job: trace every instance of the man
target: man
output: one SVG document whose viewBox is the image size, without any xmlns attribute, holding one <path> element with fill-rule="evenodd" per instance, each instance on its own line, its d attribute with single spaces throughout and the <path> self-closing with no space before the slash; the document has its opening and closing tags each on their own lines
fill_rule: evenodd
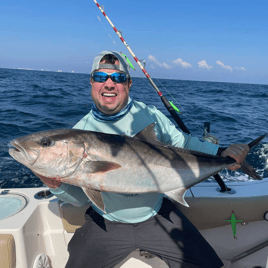
<svg viewBox="0 0 268 268">
<path fill-rule="evenodd" d="M 218 268 L 223 265 L 215 252 L 198 231 L 180 211 L 176 208 L 172 202 L 159 193 L 135 194 L 125 194 L 102 192 L 106 214 L 93 205 L 86 212 L 86 223 L 76 231 L 68 247 L 70 255 L 66 268 L 82 268 L 86 267 L 103 268 L 112 268 L 137 248 L 147 251 L 160 257 L 172 268 L 183 267 L 191 268 L 208 267 Z M 129 65 L 119 52 L 103 51 L 94 60 L 91 75 L 91 96 L 94 103 L 92 110 L 80 121 L 73 128 L 130 136 L 133 136 L 152 123 L 156 122 L 155 129 L 157 138 L 163 143 L 216 155 L 219 150 L 219 146 L 206 142 L 202 142 L 177 130 L 170 120 L 153 106 L 148 106 L 141 102 L 133 101 L 129 96 L 129 92 L 132 82 L 129 71 Z M 52 192 L 60 199 L 78 206 L 85 204 L 89 200 L 81 188 L 46 179 L 45 183 L 50 187 Z M 232 156 L 238 164 L 230 169 L 234 170 L 239 169 L 239 163 L 243 162 L 249 150 L 248 146 L 244 144 L 235 144 L 220 153 L 223 157 Z"/>
</svg>

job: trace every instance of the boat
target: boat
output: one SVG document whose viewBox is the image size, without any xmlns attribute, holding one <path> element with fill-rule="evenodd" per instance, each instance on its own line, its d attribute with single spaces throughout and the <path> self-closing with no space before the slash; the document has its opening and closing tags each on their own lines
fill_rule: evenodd
<svg viewBox="0 0 268 268">
<path fill-rule="evenodd" d="M 239 182 L 233 182 L 227 183 L 229 192 L 221 192 L 217 183 L 209 182 L 203 182 L 196 185 L 187 191 L 185 198 L 189 208 L 176 204 L 179 208 L 198 229 L 215 250 L 225 265 L 224 267 L 241 268 L 263 268 L 268 267 L 268 178 L 259 181 Z M 85 221 L 84 214 L 89 205 L 77 207 L 59 200 L 52 194 L 46 186 L 42 188 L 24 188 L 0 189 L 0 268 L 64 268 L 68 258 L 67 246 L 76 229 L 82 226 Z M 141 249 L 137 249 L 114 268 L 164 268 L 168 267 L 161 259 Z M 236 224 L 236 234 L 232 231 L 232 226 L 229 221 L 233 213 L 240 222 Z"/>
</svg>

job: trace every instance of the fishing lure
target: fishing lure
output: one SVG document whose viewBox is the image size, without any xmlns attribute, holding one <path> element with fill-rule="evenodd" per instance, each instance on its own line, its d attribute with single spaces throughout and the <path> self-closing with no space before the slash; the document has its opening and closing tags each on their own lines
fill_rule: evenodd
<svg viewBox="0 0 268 268">
<path fill-rule="evenodd" d="M 172 107 L 176 112 L 181 113 L 179 109 L 174 105 L 172 101 L 169 101 L 169 102 Z"/>
<path fill-rule="evenodd" d="M 237 239 L 236 234 L 236 223 L 241 222 L 243 221 L 241 220 L 237 220 L 233 210 L 232 211 L 231 220 L 224 220 L 230 222 L 232 227 L 233 233 L 234 240 L 235 239 Z"/>
<path fill-rule="evenodd" d="M 135 70 L 134 66 L 132 64 L 126 55 L 121 52 L 120 52 L 125 58 L 126 60 L 129 64 L 132 69 Z"/>
</svg>

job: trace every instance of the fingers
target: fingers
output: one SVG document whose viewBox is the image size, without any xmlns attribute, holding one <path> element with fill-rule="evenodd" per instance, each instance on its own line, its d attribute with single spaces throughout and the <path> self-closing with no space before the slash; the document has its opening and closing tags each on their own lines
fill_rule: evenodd
<svg viewBox="0 0 268 268">
<path fill-rule="evenodd" d="M 248 152 L 247 152 L 245 147 L 240 144 L 235 144 L 237 145 L 233 145 L 230 149 L 229 156 L 235 159 L 237 163 L 242 163 L 246 157 L 246 156 Z"/>
<path fill-rule="evenodd" d="M 245 159 L 249 151 L 249 148 L 247 144 L 232 144 L 234 145 L 230 145 L 227 149 L 223 151 L 221 155 L 224 157 L 230 156 L 231 157 L 235 159 L 237 163 L 242 163 Z"/>
<path fill-rule="evenodd" d="M 229 169 L 233 171 L 235 171 L 241 167 L 240 163 L 244 162 L 245 159 L 249 151 L 249 148 L 247 144 L 232 144 L 234 145 L 230 145 L 227 149 L 222 152 L 221 156 L 226 157 L 228 156 L 231 157 L 236 160 L 237 164 L 234 165 L 228 168 Z"/>
<path fill-rule="evenodd" d="M 242 165 L 236 164 L 230 167 L 227 168 L 230 170 L 235 171 L 240 168 L 242 167 L 240 166 Z"/>
</svg>

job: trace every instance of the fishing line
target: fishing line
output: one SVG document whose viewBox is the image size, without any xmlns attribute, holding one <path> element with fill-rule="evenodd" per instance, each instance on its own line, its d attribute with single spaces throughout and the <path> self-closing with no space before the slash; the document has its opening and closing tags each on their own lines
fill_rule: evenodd
<svg viewBox="0 0 268 268">
<path fill-rule="evenodd" d="M 97 1 L 95 0 L 94 1 L 97 6 L 109 23 L 116 33 L 127 49 L 138 65 L 150 83 L 153 88 L 159 96 L 164 105 L 177 124 L 183 132 L 189 135 L 191 135 L 191 134 L 188 128 L 187 128 L 177 112 L 179 111 L 177 107 L 171 102 L 169 102 L 163 94 L 158 88 L 144 67 L 140 61 L 136 56 L 122 36 L 122 32 L 117 30 L 117 29 L 109 18 L 104 11 L 103 7 L 99 5 Z M 218 174 L 213 175 L 213 176 L 220 186 L 224 185 L 226 189 L 226 187 L 224 183 Z M 125 60 L 129 61 L 127 58 Z M 129 65 L 132 66 L 132 64 Z M 163 85 L 162 86 L 165 88 Z"/>
<path fill-rule="evenodd" d="M 116 42 L 109 33 L 107 29 L 106 30 L 106 26 L 102 23 L 102 21 L 96 13 L 96 16 L 102 25 L 102 26 L 105 30 L 108 35 L 111 39 L 113 43 L 116 47 L 118 47 Z M 142 75 L 140 69 L 135 69 L 136 72 L 137 70 L 137 74 L 140 79 L 141 77 L 143 82 L 144 82 L 144 78 L 143 73 Z M 153 89 L 152 85 L 149 82 L 145 83 Z M 105 7 L 101 6 L 103 10 L 105 9 L 103 8 Z M 120 52 L 122 53 L 121 50 Z M 122 36 L 122 33 L 121 34 Z"/>
<path fill-rule="evenodd" d="M 201 131 L 201 133 L 202 133 L 204 129 L 203 126 L 202 127 L 200 123 L 198 123 L 194 118 L 193 119 L 190 115 L 177 100 L 169 91 L 161 82 L 158 78 L 154 77 L 154 81 L 155 79 L 165 90 L 173 100 L 179 108 L 181 110 L 179 111 L 183 111 L 183 113 L 181 112 L 181 114 L 182 114 L 195 124 Z M 160 73 L 155 69 L 155 71 L 158 75 Z M 152 87 L 151 84 L 150 86 Z"/>
<path fill-rule="evenodd" d="M 124 44 L 143 72 L 147 78 L 150 82 L 150 86 L 157 92 L 165 106 L 168 110 L 176 122 L 184 132 L 190 134 L 189 130 L 187 128 L 181 120 L 173 108 L 173 104 L 172 106 L 165 98 L 161 92 L 157 87 L 147 72 L 144 67 L 132 51 L 129 47 L 125 40 L 123 39 L 122 34 L 122 33 L 117 30 L 110 20 L 106 15 L 102 7 L 98 4 L 96 0 L 94 0 L 97 6 L 113 28 L 115 32 L 116 32 L 120 39 Z M 190 191 L 193 197 L 194 197 L 192 190 L 190 188 Z"/>
<path fill-rule="evenodd" d="M 109 18 L 104 11 L 104 7 L 99 5 L 97 1 L 93 0 L 102 13 L 114 30 L 127 49 L 138 65 L 150 83 L 150 85 L 158 94 L 166 108 L 169 112 L 178 125 L 182 130 L 184 132 L 188 134 L 190 134 L 190 132 L 186 126 L 184 124 L 177 113 L 179 110 L 174 104 L 166 99 L 166 98 L 158 88 L 144 67 L 140 61 L 136 56 L 132 50 L 130 48 L 122 36 L 122 32 L 118 30 L 117 29 L 113 24 Z M 166 91 L 179 106 L 178 102 L 167 89 L 159 80 L 160 79 L 156 79 L 158 82 Z M 187 117 L 196 124 L 200 128 L 199 124 L 192 118 L 186 113 Z M 112 39 L 114 44 L 116 45 L 115 41 Z M 203 130 L 202 127 L 201 130 Z"/>
<path fill-rule="evenodd" d="M 169 91 L 161 82 L 158 78 L 154 78 L 154 80 L 156 80 L 165 90 L 170 96 L 173 100 L 175 103 L 176 101 L 176 106 L 178 106 L 181 114 L 182 114 L 195 124 L 201 131 L 201 133 L 203 132 L 204 128 L 200 126 L 202 125 L 195 120 L 195 119 L 190 116 L 190 115 L 177 100 Z M 181 112 L 182 110 L 183 112 L 183 113 Z M 149 85 L 152 87 L 150 84 Z"/>
<path fill-rule="evenodd" d="M 96 10 L 95 13 L 95 14 L 97 18 L 100 22 L 102 26 L 112 41 L 112 43 L 116 46 L 114 47 L 118 48 L 116 41 L 114 40 L 107 29 L 107 26 L 103 23 L 101 19 L 97 14 Z"/>
<path fill-rule="evenodd" d="M 177 107 L 178 105 L 181 114 L 182 114 L 186 117 L 191 121 L 200 129 L 200 130 L 202 134 L 204 129 L 205 128 L 201 127 L 201 124 L 197 122 L 194 118 L 191 117 L 187 111 L 185 111 L 183 107 L 177 100 L 169 91 L 161 82 L 158 78 L 154 77 L 154 81 L 155 79 L 160 85 L 168 94 L 176 104 Z M 139 78 L 144 78 L 139 69 L 138 68 L 137 72 L 139 76 Z M 153 90 L 153 87 L 147 80 L 147 85 L 149 85 Z"/>
<path fill-rule="evenodd" d="M 104 11 L 102 7 L 98 4 L 96 0 L 94 0 L 97 6 L 108 21 L 109 23 L 112 27 L 123 43 L 130 53 L 131 55 L 137 63 L 145 75 L 150 82 L 154 89 L 162 99 L 164 97 L 160 90 L 157 87 L 154 82 L 151 78 L 150 76 L 141 63 L 134 53 L 130 48 L 127 43 L 122 36 L 122 35 L 113 24 Z M 172 108 L 170 105 L 168 106 Z"/>
</svg>

